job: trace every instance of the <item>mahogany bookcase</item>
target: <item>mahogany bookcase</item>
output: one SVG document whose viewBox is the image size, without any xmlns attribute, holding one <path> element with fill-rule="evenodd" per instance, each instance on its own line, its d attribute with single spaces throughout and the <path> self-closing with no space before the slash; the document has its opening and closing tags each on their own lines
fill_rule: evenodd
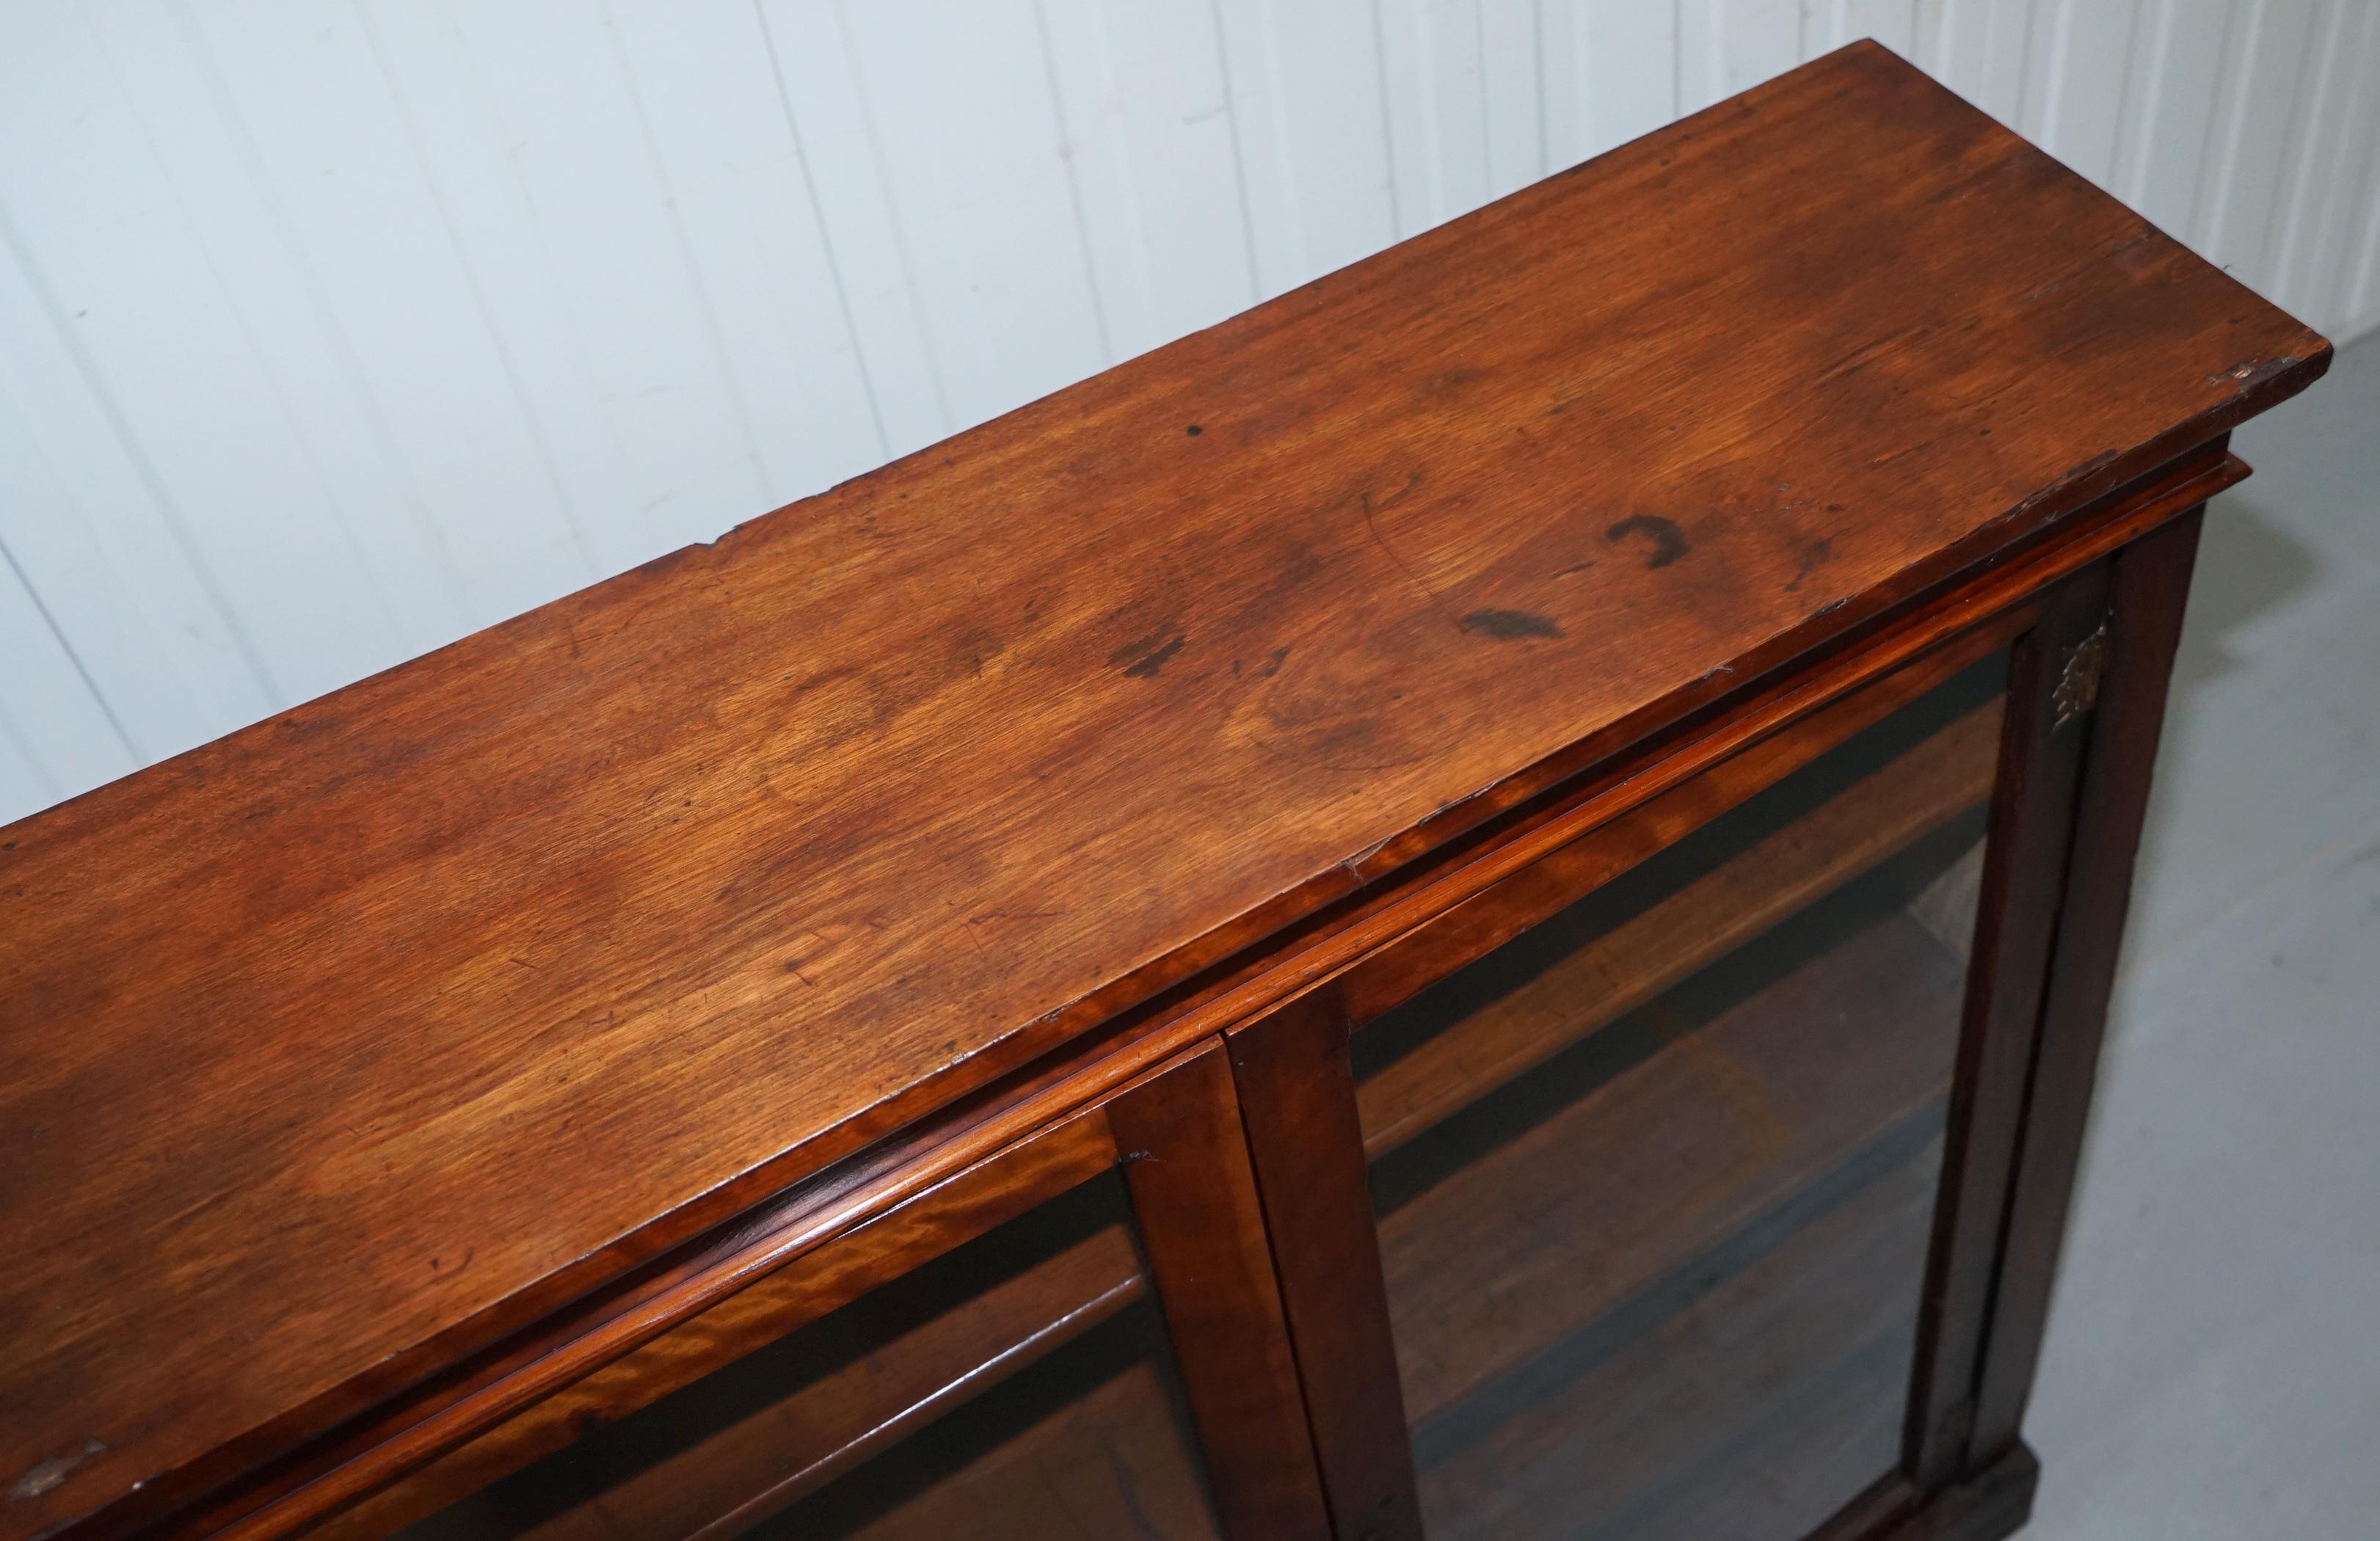
<svg viewBox="0 0 2380 1541">
<path fill-rule="evenodd" d="M 1228 322 L 820 496 L 0 831 L 0 1185 L 12 1260 L 0 1276 L 1 1537 L 1207 1536 L 1987 1537 L 2022 1523 L 2034 1469 L 2019 1438 L 2076 1164 L 2202 505 L 2244 475 L 2228 432 L 2321 374 L 2328 345 L 1880 48 L 1856 45 Z"/>
</svg>

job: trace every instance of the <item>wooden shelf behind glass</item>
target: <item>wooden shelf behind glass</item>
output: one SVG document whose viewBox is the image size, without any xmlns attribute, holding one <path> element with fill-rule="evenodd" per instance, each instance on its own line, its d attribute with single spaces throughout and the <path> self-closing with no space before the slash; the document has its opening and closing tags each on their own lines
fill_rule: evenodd
<svg viewBox="0 0 2380 1541">
<path fill-rule="evenodd" d="M 1799 1536 L 1897 1465 L 1947 1107 L 1965 991 L 1966 934 L 1998 747 L 2001 661 L 1995 657 L 1771 784 L 1718 819 L 1358 1032 L 1355 1051 L 1390 1313 L 1426 1513 L 1434 1536 Z"/>
</svg>

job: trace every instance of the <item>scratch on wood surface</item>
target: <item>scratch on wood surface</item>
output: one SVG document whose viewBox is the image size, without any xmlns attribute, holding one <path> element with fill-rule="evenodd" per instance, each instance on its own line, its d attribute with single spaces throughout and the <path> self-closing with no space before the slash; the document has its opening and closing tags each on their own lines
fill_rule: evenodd
<svg viewBox="0 0 2380 1541">
<path fill-rule="evenodd" d="M 11 1487 L 11 1500 L 30 1500 L 50 1492 L 63 1483 L 74 1469 L 109 1448 L 104 1442 L 89 1437 L 75 1450 L 40 1462 L 24 1473 Z"/>
<path fill-rule="evenodd" d="M 2208 384 L 2252 387 L 2284 372 L 2302 361 L 2298 355 L 2284 355 L 2269 358 L 2245 360 L 2228 370 L 2205 376 Z"/>
<path fill-rule="evenodd" d="M 1459 630 L 1463 629 L 1461 622 L 1436 591 L 1390 544 L 1378 528 L 1370 493 L 1366 491 L 1358 492 L 1358 502 L 1366 527 L 1372 540 L 1431 605 Z M 1422 473 L 1417 470 L 1411 474 L 1405 487 L 1396 495 L 1401 497 L 1422 479 Z"/>
</svg>

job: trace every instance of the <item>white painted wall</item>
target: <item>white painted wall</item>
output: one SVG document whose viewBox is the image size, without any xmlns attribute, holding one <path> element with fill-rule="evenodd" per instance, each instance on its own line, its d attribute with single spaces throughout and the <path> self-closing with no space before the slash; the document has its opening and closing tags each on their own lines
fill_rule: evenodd
<svg viewBox="0 0 2380 1541">
<path fill-rule="evenodd" d="M 812 491 L 1250 305 L 1865 33 L 1902 52 L 2313 324 L 2343 336 L 2380 322 L 2380 4 L 2373 0 L 6 0 L 0 20 L 0 821 L 28 812 Z"/>
</svg>

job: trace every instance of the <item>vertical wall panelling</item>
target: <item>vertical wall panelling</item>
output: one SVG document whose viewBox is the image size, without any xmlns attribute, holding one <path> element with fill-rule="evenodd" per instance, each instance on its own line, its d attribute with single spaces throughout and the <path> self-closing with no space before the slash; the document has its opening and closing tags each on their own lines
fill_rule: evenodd
<svg viewBox="0 0 2380 1541">
<path fill-rule="evenodd" d="M 2142 0 L 2143 14 L 2134 32 L 2131 100 L 2138 127 L 2122 146 L 2111 189 L 2167 232 L 2189 240 L 2209 154 L 2235 6 L 2230 0 Z"/>
<path fill-rule="evenodd" d="M 2380 6 L 2367 8 L 2362 67 L 2356 77 L 2360 108 L 2346 132 L 2352 150 L 2342 161 L 2348 187 L 2332 190 L 2339 204 L 2339 243 L 2324 254 L 2311 282 L 2327 286 L 2320 291 L 2334 298 L 2335 309 L 2316 313 L 2336 316 L 2335 329 L 2350 334 L 2380 327 Z"/>
<path fill-rule="evenodd" d="M 1916 61 L 1949 87 L 2004 122 L 2015 123 L 2022 117 L 2033 12 L 2051 0 L 1925 0 L 1919 19 L 1920 45 Z M 2204 0 L 2170 0 L 2174 5 L 2196 8 Z"/>
<path fill-rule="evenodd" d="M 523 0 L 500 6 L 455 5 L 444 16 L 515 176 L 596 401 L 601 429 L 612 438 L 637 505 L 634 520 L 662 550 L 712 537 L 727 523 L 719 511 L 734 498 L 757 510 L 768 499 L 753 413 L 729 369 L 722 323 L 691 259 L 684 212 L 657 154 L 650 108 L 626 58 L 616 17 L 602 0 Z M 573 537 L 587 542 L 592 531 L 574 524 Z M 731 75 L 719 82 L 723 94 L 737 83 Z"/>
<path fill-rule="evenodd" d="M 1112 358 L 1075 193 L 1062 153 L 1062 137 L 1031 0 L 978 0 L 964 6 L 936 6 L 922 0 L 880 0 L 842 6 L 860 88 L 871 103 L 868 122 L 881 149 L 890 200 L 906 241 L 939 371 L 958 428 L 971 425 L 1103 368 Z"/>
<path fill-rule="evenodd" d="M 867 372 L 887 456 L 908 453 L 946 436 L 958 427 L 925 323 L 917 267 L 892 199 L 887 162 L 860 76 L 858 58 L 839 0 L 759 0 L 769 61 L 778 79 L 780 102 L 833 272 L 832 296 L 845 314 Z M 813 303 L 823 303 L 829 291 L 813 294 Z"/>
<path fill-rule="evenodd" d="M 1109 0 L 1038 0 L 1037 30 L 1062 120 L 1060 154 L 1068 173 L 1110 352 L 1121 360 L 1256 304 L 1259 290 L 1220 33 L 1213 10 L 1200 4 L 1143 8 Z"/>
<path fill-rule="evenodd" d="M 1802 54 L 1810 58 L 1864 37 L 1872 38 L 1906 57 L 1916 57 L 1920 0 L 1804 0 L 1804 20 Z"/>
<path fill-rule="evenodd" d="M 1213 0 L 1223 50 L 1248 201 L 1250 237 L 1264 294 L 1273 296 L 1382 249 L 1398 239 L 1395 180 L 1390 163 L 1382 46 L 1371 0 Z"/>
<path fill-rule="evenodd" d="M 7 659 L 10 679 L 6 699 L 0 702 L 0 736 L 8 739 L 7 750 L 0 755 L 0 822 L 123 774 L 138 764 L 128 743 L 94 692 L 88 678 L 66 649 L 34 595 L 24 586 L 16 564 L 0 552 L 0 658 Z"/>
<path fill-rule="evenodd" d="M 1484 204 L 1488 199 L 1488 103 L 1482 61 L 1481 6 L 1463 0 L 1379 0 L 1380 60 L 1402 236 L 1414 234 Z"/>
<path fill-rule="evenodd" d="M 1536 0 L 1482 0 L 1475 12 L 1483 99 L 1487 199 L 1501 198 L 1560 168 L 1547 157 L 1540 40 L 1545 6 Z"/>
<path fill-rule="evenodd" d="M 2352 313 L 2355 244 L 2367 218 L 2380 207 L 2380 5 L 2343 0 L 2331 9 L 2329 28 L 2318 44 L 2321 72 L 2306 131 L 2298 137 L 2296 171 L 2287 195 L 2289 216 L 2278 228 L 2279 247 L 2272 270 L 2272 283 L 2316 315 L 2349 316 L 2349 327 L 2367 323 Z"/>
<path fill-rule="evenodd" d="M 1642 4 L 1640 0 L 1542 0 L 1540 33 L 1546 139 L 1554 167 L 1569 166 L 1666 124 L 1679 115 L 1678 18 L 1671 6 Z"/>
<path fill-rule="evenodd" d="M 1691 114 L 1769 78 L 1799 62 L 1803 19 L 1798 0 L 1680 0 L 1677 56 L 1679 112 Z"/>
<path fill-rule="evenodd" d="M 1331 271 L 1861 36 L 1900 51 L 2265 293 L 2342 337 L 2380 322 L 2380 5 L 2362 0 L 21 0 L 0 12 L 0 815 L 24 812 L 819 490 Z"/>
<path fill-rule="evenodd" d="M 2268 267 L 2277 224 L 2285 218 L 2284 200 L 2292 143 L 2302 127 L 2308 108 L 2314 42 L 2322 30 L 2318 12 L 2339 0 L 2241 0 L 2237 18 L 2240 31 L 2217 121 L 2219 152 L 2210 172 L 2209 194 L 2190 238 L 2211 260 L 2250 283 L 2269 285 Z"/>
<path fill-rule="evenodd" d="M 2024 114 L 2020 127 L 2074 169 L 2104 185 L 2109 182 L 2129 103 L 2138 0 L 2036 0 L 2024 75 L 2032 84 L 2024 94 Z"/>
<path fill-rule="evenodd" d="M 621 473 L 605 460 L 609 444 L 584 431 L 576 359 L 548 340 L 558 324 L 556 286 L 544 271 L 511 163 L 436 6 L 300 0 L 300 4 L 192 9 L 335 324 L 337 344 L 356 359 L 358 410 L 371 414 L 460 579 L 462 606 L 475 626 L 534 605 L 644 548 L 628 538 Z M 371 474 L 359 461 L 345 468 L 358 481 Z"/>
<path fill-rule="evenodd" d="M 248 649 L 227 623 L 228 613 L 147 468 L 126 446 L 118 422 L 103 408 L 86 362 L 76 357 L 73 315 L 61 312 L 36 286 L 22 262 L 6 210 L 0 206 L 0 540 L 18 581 L 40 600 L 42 615 L 123 726 L 132 753 L 144 762 L 178 752 L 270 710 L 273 698 Z M 11 656 L 0 655 L 0 705 L 12 709 L 29 745 L 65 729 L 34 713 Z"/>
<path fill-rule="evenodd" d="M 747 0 L 612 0 L 608 20 L 613 51 L 670 211 L 673 253 L 735 414 L 735 423 L 761 475 L 750 514 L 807 494 L 880 463 L 885 453 L 851 325 L 832 297 L 834 279 L 754 6 Z M 695 482 L 682 495 L 690 520 L 713 533 L 739 489 L 731 472 L 714 492 Z M 664 436 L 665 480 L 675 475 L 676 441 Z"/>
<path fill-rule="evenodd" d="M 275 456 L 294 448 L 287 469 L 302 474 L 323 525 L 336 528 L 361 557 L 366 575 L 407 649 L 424 651 L 470 629 L 475 620 L 462 601 L 462 576 L 375 404 L 370 385 L 266 165 L 258 136 L 185 0 L 129 0 L 85 12 L 126 91 L 125 99 L 176 195 L 182 213 L 270 394 L 270 408 L 286 421 L 287 443 L 273 438 L 259 446 Z"/>
<path fill-rule="evenodd" d="M 11 7 L 12 26 L 40 28 L 42 48 L 0 47 L 0 200 L 26 249 L 18 254 L 29 279 L 42 289 L 109 427 L 107 451 L 140 467 L 166 507 L 187 558 L 218 593 L 273 701 L 282 704 L 324 692 L 381 666 L 404 651 L 384 588 L 326 500 L 247 332 L 186 212 L 197 194 L 176 187 L 131 106 L 129 88 L 83 17 L 40 0 Z"/>
<path fill-rule="evenodd" d="M 27 734 L 7 713 L 7 703 L 0 700 L 0 822 L 5 822 L 60 801 L 62 793 L 30 760 Z"/>
</svg>

